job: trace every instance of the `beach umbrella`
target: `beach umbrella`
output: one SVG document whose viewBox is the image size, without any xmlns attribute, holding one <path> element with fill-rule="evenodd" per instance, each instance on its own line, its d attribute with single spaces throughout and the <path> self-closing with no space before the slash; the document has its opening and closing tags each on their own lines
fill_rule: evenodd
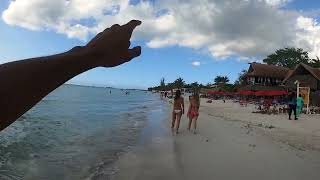
<svg viewBox="0 0 320 180">
<path fill-rule="evenodd" d="M 266 91 L 258 91 L 254 93 L 256 94 L 254 95 L 259 96 L 268 96 L 268 92 Z"/>
<path fill-rule="evenodd" d="M 215 91 L 208 91 L 207 94 L 211 95 L 215 94 Z"/>
<path fill-rule="evenodd" d="M 262 91 L 264 90 L 255 92 L 255 95 L 258 96 L 279 96 L 286 95 L 289 93 L 286 91 L 282 90 L 278 90 L 264 91 L 266 90 Z"/>
<path fill-rule="evenodd" d="M 255 94 L 254 91 L 243 90 L 238 93 L 241 95 L 254 95 Z"/>
<path fill-rule="evenodd" d="M 283 90 L 279 90 L 277 91 L 270 91 L 268 94 L 271 96 L 278 96 L 287 95 L 288 93 L 288 92 Z"/>
<path fill-rule="evenodd" d="M 209 96 L 210 95 L 214 95 L 219 94 L 219 91 L 208 91 Z"/>
</svg>

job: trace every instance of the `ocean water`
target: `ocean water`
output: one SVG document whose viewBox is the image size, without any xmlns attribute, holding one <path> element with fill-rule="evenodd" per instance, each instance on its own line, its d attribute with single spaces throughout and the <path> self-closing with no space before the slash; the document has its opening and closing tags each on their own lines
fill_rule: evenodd
<svg viewBox="0 0 320 180">
<path fill-rule="evenodd" d="M 81 86 L 64 85 L 56 90 L 46 97 L 37 105 L 8 128 L 0 133 L 0 180 L 13 179 L 35 180 L 80 179 L 107 179 L 117 172 L 113 165 L 118 158 L 138 142 L 141 137 L 141 133 L 148 123 L 167 117 L 165 109 L 165 103 L 161 101 L 158 95 L 141 91 L 132 90 L 129 95 L 125 95 L 124 91 L 112 89 L 111 95 L 108 88 L 81 87 Z"/>
</svg>

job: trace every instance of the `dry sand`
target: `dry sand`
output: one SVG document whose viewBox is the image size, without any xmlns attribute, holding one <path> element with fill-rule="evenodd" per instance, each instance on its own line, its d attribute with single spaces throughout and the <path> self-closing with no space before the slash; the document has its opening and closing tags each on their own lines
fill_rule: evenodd
<svg viewBox="0 0 320 180">
<path fill-rule="evenodd" d="M 130 152 L 120 158 L 116 165 L 120 171 L 115 175 L 113 179 L 134 179 L 139 180 L 162 179 L 194 179 L 209 180 L 214 179 L 221 180 L 225 179 L 230 180 L 253 180 L 257 179 L 262 180 L 296 180 L 300 179 L 309 180 L 320 180 L 320 120 L 319 116 L 313 115 L 302 115 L 301 121 L 288 121 L 286 115 L 265 115 L 252 113 L 254 107 L 241 107 L 237 104 L 230 102 L 223 103 L 220 101 L 215 101 L 211 104 L 207 104 L 203 99 L 200 110 L 199 125 L 199 133 L 195 135 L 186 130 L 187 122 L 187 118 L 184 116 L 181 122 L 181 130 L 179 135 L 172 135 L 169 130 L 171 117 L 170 116 L 163 122 L 155 122 L 149 125 L 146 132 L 148 138 Z M 271 126 L 276 128 L 267 128 Z"/>
<path fill-rule="evenodd" d="M 265 134 L 270 136 L 276 140 L 280 141 L 302 150 L 315 150 L 320 151 L 320 115 L 310 115 L 302 114 L 298 121 L 293 120 L 289 121 L 287 114 L 283 114 L 271 115 L 265 114 L 253 113 L 251 112 L 256 111 L 253 105 L 250 105 L 246 107 L 242 107 L 237 103 L 232 103 L 231 101 L 224 103 L 220 101 L 214 101 L 213 104 L 202 103 L 202 108 L 201 110 L 203 113 L 216 118 L 231 121 L 239 121 L 245 124 L 245 126 L 250 126 L 256 128 L 264 129 L 268 129 L 267 126 L 275 129 L 263 131 Z"/>
</svg>

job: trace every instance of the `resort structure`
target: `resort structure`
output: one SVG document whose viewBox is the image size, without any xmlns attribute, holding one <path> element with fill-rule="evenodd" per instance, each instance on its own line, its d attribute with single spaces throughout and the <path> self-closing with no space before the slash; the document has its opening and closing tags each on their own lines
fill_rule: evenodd
<svg viewBox="0 0 320 180">
<path fill-rule="evenodd" d="M 301 86 L 305 86 L 310 87 L 311 90 L 313 91 L 320 90 L 320 68 L 314 68 L 302 63 L 301 63 L 293 70 L 289 72 L 283 82 L 287 88 L 296 88 L 295 81 L 297 81 L 298 80 Z"/>
<path fill-rule="evenodd" d="M 245 85 L 240 88 L 240 90 L 249 90 L 253 91 L 264 90 L 285 90 L 285 88 L 283 85 L 283 81 L 287 76 L 287 74 L 292 71 L 291 70 L 287 68 L 279 66 L 263 64 L 258 63 L 254 62 L 255 63 L 250 63 L 250 66 L 245 77 Z"/>
<path fill-rule="evenodd" d="M 250 63 L 250 66 L 245 77 L 245 84 L 239 88 L 240 95 L 272 96 L 283 95 L 287 94 L 285 92 L 293 91 L 297 91 L 297 81 L 301 87 L 310 88 L 310 104 L 320 106 L 320 68 L 314 68 L 306 64 L 302 63 L 296 66 L 296 68 L 291 70 L 291 69 L 284 67 L 272 65 L 263 64 L 254 62 L 255 63 Z"/>
<path fill-rule="evenodd" d="M 310 88 L 310 104 L 316 105 L 320 106 L 320 68 L 314 68 L 308 65 L 301 63 L 295 68 L 295 69 L 289 72 L 283 82 L 283 83 L 288 90 L 296 90 L 296 82 L 299 82 L 300 87 L 306 87 Z"/>
</svg>

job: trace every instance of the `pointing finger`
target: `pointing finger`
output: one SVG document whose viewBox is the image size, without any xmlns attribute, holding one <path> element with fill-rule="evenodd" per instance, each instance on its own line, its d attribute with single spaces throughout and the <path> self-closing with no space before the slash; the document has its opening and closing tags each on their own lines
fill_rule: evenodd
<svg viewBox="0 0 320 180">
<path fill-rule="evenodd" d="M 125 30 L 128 34 L 129 39 L 131 37 L 134 30 L 137 26 L 141 25 L 142 22 L 138 20 L 131 20 L 131 21 L 124 25 L 123 26 L 124 32 Z"/>
</svg>

